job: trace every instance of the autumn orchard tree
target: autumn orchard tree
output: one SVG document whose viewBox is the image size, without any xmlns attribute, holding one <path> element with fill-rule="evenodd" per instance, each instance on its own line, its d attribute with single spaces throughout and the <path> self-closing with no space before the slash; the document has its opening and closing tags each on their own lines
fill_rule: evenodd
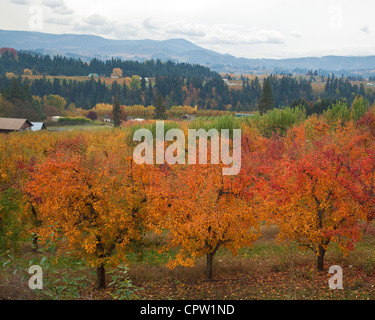
<svg viewBox="0 0 375 320">
<path fill-rule="evenodd" d="M 375 219 L 375 138 L 371 126 L 368 120 L 372 118 L 371 113 L 364 116 L 357 124 L 357 130 L 352 127 L 349 133 L 354 132 L 353 134 L 349 134 L 344 130 L 337 138 L 341 151 L 340 157 L 337 160 L 340 164 L 342 168 L 342 174 L 339 180 L 340 184 L 346 188 L 353 199 L 359 206 L 365 215 L 368 223 Z"/>
<path fill-rule="evenodd" d="M 67 140 L 68 147 L 61 145 L 49 155 L 45 162 L 36 167 L 26 191 L 33 197 L 33 203 L 38 211 L 38 218 L 42 223 L 35 231 L 43 243 L 47 240 L 60 243 L 60 252 L 73 254 L 78 258 L 83 258 L 96 268 L 98 288 L 105 288 L 105 267 L 112 263 L 116 263 L 125 258 L 125 254 L 131 240 L 139 238 L 139 224 L 142 219 L 142 206 L 144 202 L 144 192 L 142 191 L 140 171 L 134 165 L 131 158 L 126 156 L 126 152 L 111 152 L 83 144 L 74 144 L 71 140 Z"/>
<path fill-rule="evenodd" d="M 296 241 L 300 246 L 313 250 L 317 257 L 317 270 L 324 271 L 324 257 L 331 243 L 336 242 L 345 253 L 349 250 L 354 248 L 354 244 L 360 240 L 361 235 L 359 223 L 364 217 L 363 212 L 347 190 L 340 182 L 343 175 L 341 162 L 337 161 L 340 157 L 340 152 L 334 138 L 328 134 L 318 137 L 314 140 L 307 139 L 305 128 L 301 126 L 291 130 L 285 140 L 285 151 L 282 157 L 275 161 L 264 186 L 265 204 L 269 214 L 269 220 L 274 222 L 280 227 L 279 239 Z"/>
<path fill-rule="evenodd" d="M 266 219 L 263 213 L 264 209 L 262 197 L 265 181 L 272 170 L 274 161 L 281 158 L 284 150 L 283 142 L 275 135 L 270 139 L 262 136 L 256 128 L 246 128 L 242 136 L 242 164 L 240 173 L 234 180 L 232 186 L 240 190 L 242 197 L 252 204 L 253 207 L 256 206 L 257 216 L 261 219 Z"/>
<path fill-rule="evenodd" d="M 160 171 L 159 176 L 155 175 L 156 182 L 149 189 L 152 194 L 148 197 L 151 201 L 149 211 L 154 230 L 158 233 L 168 229 L 169 239 L 168 247 L 177 247 L 179 251 L 175 259 L 169 262 L 169 266 L 172 268 L 178 265 L 193 266 L 197 258 L 206 255 L 206 280 L 212 280 L 213 257 L 220 247 L 227 248 L 235 255 L 242 246 L 251 246 L 258 236 L 258 223 L 252 207 L 249 203 L 241 199 L 240 192 L 233 188 L 230 177 L 222 175 L 222 167 L 218 165 L 190 165 L 186 166 L 173 166 Z"/>
<path fill-rule="evenodd" d="M 52 140 L 50 134 L 43 132 L 36 135 L 30 133 L 22 135 L 3 135 L 0 140 L 0 238 L 0 247 L 16 248 L 19 242 L 28 239 L 30 235 L 29 230 L 36 223 L 35 212 L 30 202 L 30 199 L 23 189 L 28 182 L 30 175 L 36 163 L 43 160 L 45 156 L 43 152 Z M 33 237 L 33 244 L 36 245 L 36 237 Z"/>
<path fill-rule="evenodd" d="M 8 249 L 17 247 L 18 243 L 21 239 L 25 225 L 21 213 L 27 210 L 23 196 L 18 187 L 21 174 L 19 172 L 19 163 L 23 155 L 11 153 L 16 149 L 15 140 L 11 138 L 6 140 L 1 138 L 0 145 L 1 150 L 0 157 L 0 250 L 5 252 Z"/>
</svg>

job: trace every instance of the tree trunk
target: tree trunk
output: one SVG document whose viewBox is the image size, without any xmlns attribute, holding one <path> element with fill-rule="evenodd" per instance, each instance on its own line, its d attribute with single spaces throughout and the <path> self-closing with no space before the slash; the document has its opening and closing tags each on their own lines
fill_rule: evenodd
<svg viewBox="0 0 375 320">
<path fill-rule="evenodd" d="M 326 251 L 323 247 L 324 246 L 319 245 L 318 251 L 317 262 L 317 270 L 320 271 L 324 271 L 324 258 Z"/>
<path fill-rule="evenodd" d="M 105 273 L 105 269 L 103 265 L 97 267 L 96 271 L 97 277 L 97 288 L 100 289 L 106 288 Z"/>
<path fill-rule="evenodd" d="M 97 279 L 97 288 L 100 289 L 106 288 L 105 273 L 105 271 L 104 264 L 100 264 L 96 269 Z M 96 248 L 98 257 L 100 261 L 104 261 L 102 260 L 105 256 L 104 251 L 104 247 L 102 243 L 101 237 L 102 236 L 98 235 L 96 237 L 97 241 Z M 94 209 L 92 205 L 90 205 L 90 211 L 94 213 L 95 215 L 95 213 Z"/>
<path fill-rule="evenodd" d="M 36 233 L 33 233 L 32 251 L 35 253 L 37 252 L 38 248 L 38 237 Z"/>
<path fill-rule="evenodd" d="M 213 258 L 214 254 L 212 253 L 208 253 L 207 256 L 206 273 L 206 280 L 208 281 L 212 281 L 212 274 L 213 262 Z"/>
<path fill-rule="evenodd" d="M 32 251 L 35 253 L 37 252 L 38 248 L 38 235 L 35 233 L 33 233 Z M 33 215 L 35 220 L 35 224 L 36 226 L 40 226 L 40 222 L 37 218 L 37 214 L 35 208 L 33 204 L 31 204 L 31 208 L 32 214 Z"/>
</svg>

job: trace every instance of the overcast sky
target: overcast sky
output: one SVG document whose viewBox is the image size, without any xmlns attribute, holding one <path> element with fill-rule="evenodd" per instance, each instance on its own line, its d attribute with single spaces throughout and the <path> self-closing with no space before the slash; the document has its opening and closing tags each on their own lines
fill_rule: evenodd
<svg viewBox="0 0 375 320">
<path fill-rule="evenodd" d="M 203 47 L 238 57 L 257 58 L 281 58 L 330 55 L 375 55 L 375 0 L 298 0 L 161 0 L 126 0 L 120 1 L 104 0 L 0 0 L 0 29 L 13 30 L 36 31 L 51 33 L 93 34 L 113 39 L 147 39 L 162 40 L 174 38 L 184 38 Z"/>
</svg>

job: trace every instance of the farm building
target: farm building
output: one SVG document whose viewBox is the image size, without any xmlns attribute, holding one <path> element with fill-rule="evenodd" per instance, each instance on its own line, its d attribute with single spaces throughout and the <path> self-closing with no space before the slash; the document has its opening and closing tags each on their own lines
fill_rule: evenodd
<svg viewBox="0 0 375 320">
<path fill-rule="evenodd" d="M 36 131 L 45 130 L 47 129 L 44 123 L 42 122 L 31 122 L 33 126 L 31 128 L 32 131 Z"/>
<path fill-rule="evenodd" d="M 33 125 L 31 122 L 26 119 L 8 118 L 0 118 L 0 133 L 7 133 L 15 131 L 26 131 L 31 130 L 31 129 Z"/>
<path fill-rule="evenodd" d="M 104 122 L 111 122 L 109 123 L 113 122 L 113 121 L 109 115 L 105 115 L 104 118 Z"/>
</svg>

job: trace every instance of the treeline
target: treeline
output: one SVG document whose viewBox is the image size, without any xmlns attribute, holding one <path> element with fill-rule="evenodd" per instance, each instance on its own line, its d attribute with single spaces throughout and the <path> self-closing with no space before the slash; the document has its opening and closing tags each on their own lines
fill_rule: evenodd
<svg viewBox="0 0 375 320">
<path fill-rule="evenodd" d="M 307 101 L 313 101 L 314 97 L 312 88 L 310 80 L 301 79 L 297 79 L 292 77 L 287 76 L 283 76 L 281 79 L 276 76 L 271 75 L 269 78 L 272 88 L 276 107 L 284 106 L 288 106 L 292 104 L 296 99 L 303 99 Z"/>
<path fill-rule="evenodd" d="M 372 103 L 375 99 L 375 95 L 373 89 L 366 92 L 363 82 L 359 85 L 355 84 L 351 84 L 348 79 L 334 77 L 336 76 L 334 75 L 327 77 L 327 80 L 325 88 L 325 94 L 327 98 L 335 99 L 339 99 L 342 97 L 346 98 L 350 104 L 352 103 L 357 96 L 361 96 L 366 98 Z"/>
<path fill-rule="evenodd" d="M 246 111 L 256 110 L 261 94 L 262 89 L 258 77 L 254 80 L 244 79 L 242 90 L 236 90 L 229 88 L 218 74 L 203 66 L 184 63 L 164 62 L 151 60 L 146 62 L 128 61 L 117 59 L 102 61 L 95 58 L 88 63 L 73 59 L 60 56 L 56 57 L 32 55 L 28 53 L 21 52 L 16 56 L 9 52 L 5 52 L 0 58 L 0 75 L 7 73 L 22 75 L 27 70 L 32 74 L 59 76 L 87 76 L 94 73 L 108 77 L 112 74 L 114 69 L 121 69 L 123 77 L 140 76 L 140 83 L 129 88 L 120 80 L 109 87 L 104 81 L 71 81 L 54 79 L 52 83 L 44 79 L 33 81 L 31 85 L 31 94 L 40 97 L 51 94 L 57 94 L 65 98 L 67 102 L 86 109 L 91 108 L 98 103 L 111 103 L 114 96 L 118 95 L 121 103 L 127 105 L 142 104 L 146 106 L 155 104 L 155 97 L 160 93 L 163 97 L 168 108 L 174 105 L 197 105 L 202 109 Z M 308 80 L 298 80 L 291 77 L 278 78 L 274 76 L 271 80 L 274 91 L 275 107 L 288 105 L 296 99 L 304 99 L 310 101 L 312 97 L 312 89 Z M 7 81 L 3 78 L 0 82 L 0 88 L 6 87 Z M 154 83 L 146 83 L 145 78 L 155 78 Z"/>
<path fill-rule="evenodd" d="M 262 85 L 258 78 L 244 80 L 242 90 L 230 89 L 220 76 L 204 80 L 199 77 L 191 77 L 187 78 L 171 75 L 165 76 L 158 76 L 152 81 L 146 82 L 143 77 L 137 84 L 136 80 L 129 85 L 124 82 L 113 81 L 111 85 L 99 79 L 92 79 L 85 81 L 60 79 L 54 78 L 53 82 L 44 77 L 33 81 L 19 77 L 17 79 L 19 86 L 29 86 L 32 95 L 42 97 L 52 94 L 61 96 L 67 101 L 67 105 L 74 103 L 77 108 L 92 109 L 97 103 L 112 103 L 115 97 L 118 97 L 122 105 L 142 105 L 146 106 L 155 105 L 157 96 L 161 94 L 167 107 L 170 108 L 175 105 L 182 105 L 197 106 L 202 110 L 210 110 L 255 111 L 262 93 Z M 312 91 L 310 83 L 304 80 L 298 80 L 288 77 L 279 78 L 271 77 L 274 95 L 275 107 L 280 107 L 288 105 L 299 98 L 310 102 L 312 98 Z M 11 86 L 12 80 L 3 75 L 0 79 L 0 90 L 5 90 Z"/>
<path fill-rule="evenodd" d="M 31 95 L 30 85 L 27 82 L 21 83 L 20 79 L 15 78 L 12 80 L 2 78 L 0 81 L 1 94 L 0 95 L 0 117 L 17 118 L 26 118 L 31 121 L 38 121 L 46 118 L 41 100 Z"/>
<path fill-rule="evenodd" d="M 95 58 L 88 63 L 82 61 L 57 55 L 52 58 L 49 56 L 34 55 L 24 52 L 19 52 L 16 58 L 11 52 L 5 52 L 0 58 L 0 75 L 9 72 L 19 75 L 23 74 L 25 69 L 31 70 L 33 74 L 57 76 L 88 76 L 91 72 L 103 76 L 110 77 L 114 68 L 120 68 L 123 72 L 123 76 L 128 76 L 137 75 L 145 77 L 154 77 L 157 75 L 165 76 L 171 74 L 186 77 L 192 77 L 197 76 L 203 78 L 209 78 L 219 75 L 208 68 L 197 64 L 177 63 L 170 61 L 164 63 L 160 60 L 150 60 L 145 62 L 131 61 L 126 61 L 114 58 L 103 61 Z"/>
<path fill-rule="evenodd" d="M 53 58 L 36 56 L 21 52 L 16 56 L 6 51 L 0 59 L 0 89 L 6 101 L 23 100 L 32 101 L 31 96 L 38 97 L 43 105 L 43 97 L 51 95 L 58 95 L 66 101 L 65 108 L 80 108 L 89 110 L 99 103 L 112 104 L 115 98 L 119 99 L 121 105 L 134 106 L 132 105 L 155 106 L 157 98 L 160 93 L 168 110 L 173 106 L 197 106 L 199 110 L 210 110 L 243 112 L 259 110 L 263 87 L 262 81 L 258 78 L 251 79 L 242 77 L 242 86 L 234 88 L 225 83 L 220 75 L 203 66 L 156 61 L 147 61 L 143 63 L 113 59 L 105 61 L 94 59 L 88 64 L 81 61 L 58 56 Z M 266 78 L 272 87 L 272 104 L 268 109 L 276 108 L 302 106 L 306 109 L 307 114 L 321 114 L 331 106 L 340 100 L 351 105 L 356 98 L 361 96 L 373 104 L 375 97 L 375 91 L 370 89 L 365 90 L 364 85 L 353 84 L 346 79 L 333 76 L 328 77 L 324 92 L 314 93 L 310 80 L 288 76 L 279 76 L 271 75 Z M 52 81 L 44 77 L 34 80 L 19 76 L 24 73 L 26 68 L 29 74 L 37 73 L 55 75 L 87 75 L 92 72 L 109 75 L 116 69 L 120 70 L 126 79 L 107 80 L 93 78 L 83 81 L 75 79 L 63 79 L 55 77 Z M 25 99 L 19 99 L 16 86 L 28 92 L 29 97 Z M 11 71 L 19 75 L 12 80 L 5 72 Z M 38 110 L 46 106 L 39 106 Z"/>
</svg>

